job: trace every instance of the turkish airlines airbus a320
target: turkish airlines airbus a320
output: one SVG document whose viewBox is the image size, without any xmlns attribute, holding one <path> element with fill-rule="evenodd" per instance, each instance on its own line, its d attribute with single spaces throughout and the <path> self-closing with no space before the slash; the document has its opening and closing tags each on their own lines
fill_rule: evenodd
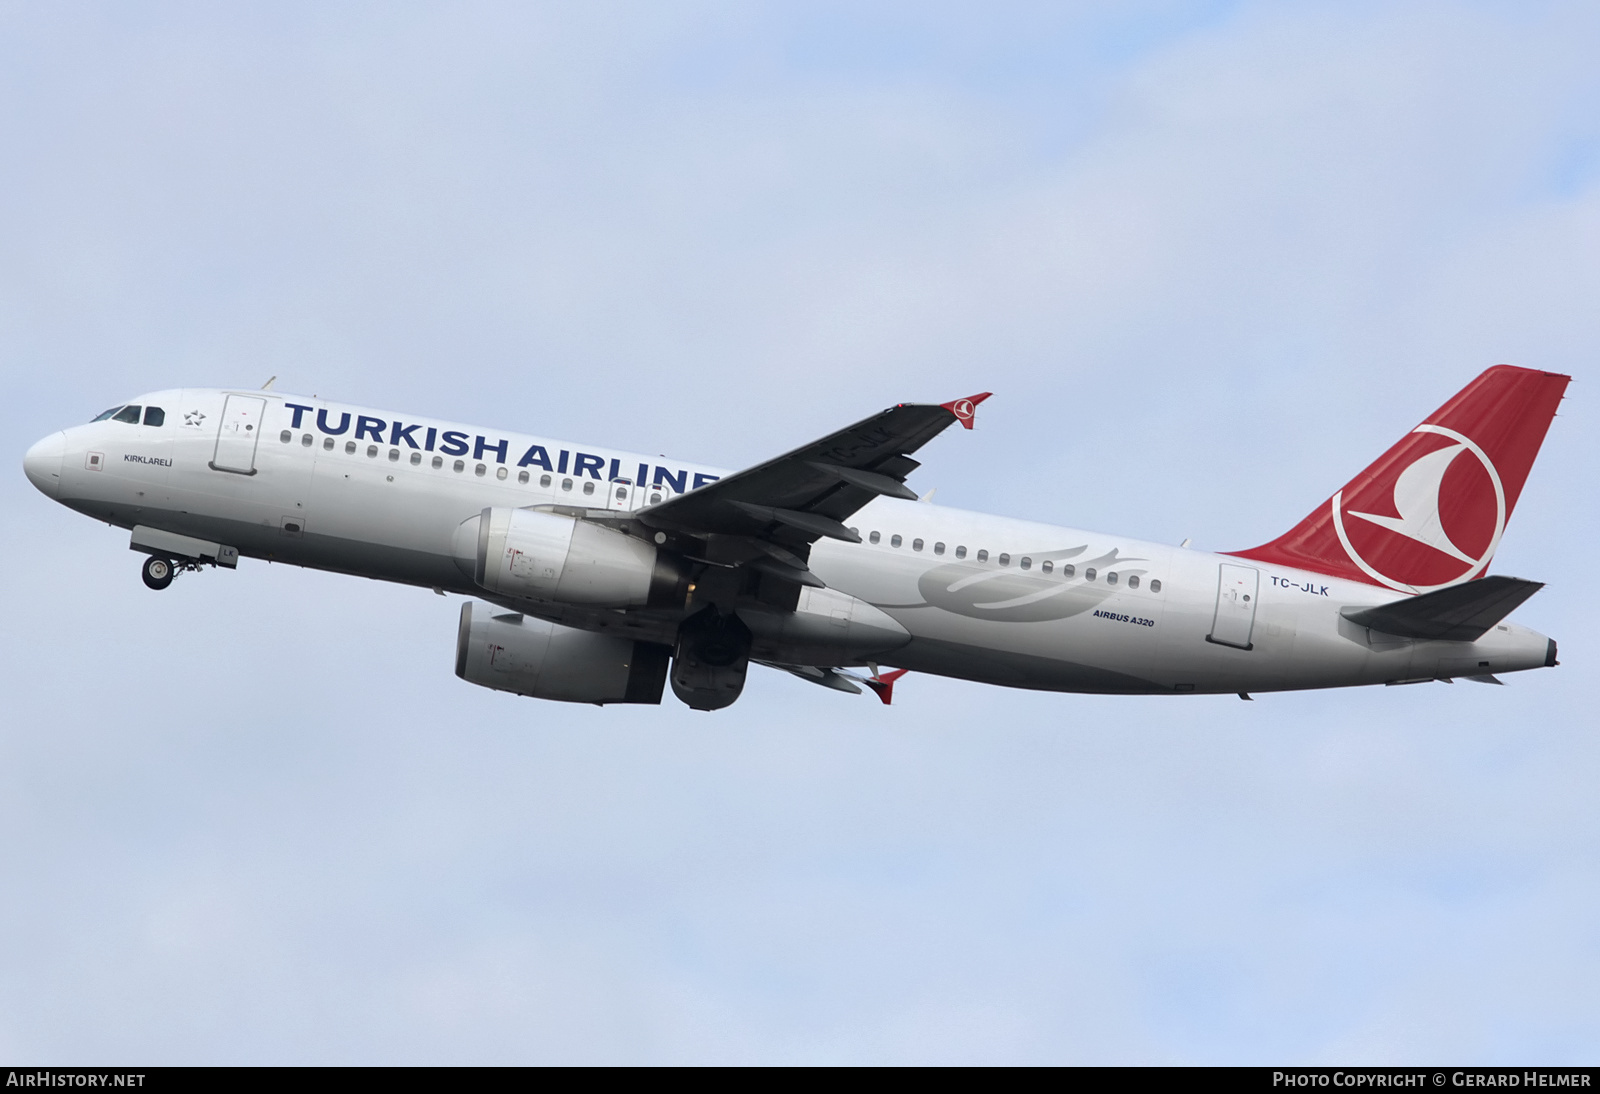
<svg viewBox="0 0 1600 1094">
<path fill-rule="evenodd" d="M 1457 679 L 1497 682 L 1496 674 L 1556 665 L 1556 642 L 1504 619 L 1542 585 L 1487 572 L 1569 377 L 1500 365 L 1484 373 L 1281 537 L 1253 549 L 1218 554 L 923 504 L 906 485 L 919 449 L 955 422 L 970 428 L 981 395 L 941 405 L 901 404 L 780 457 L 736 473 L 617 451 L 265 391 L 188 389 L 153 392 L 37 442 L 24 457 L 26 476 L 46 495 L 83 514 L 129 530 L 150 588 L 165 588 L 179 571 L 235 566 L 242 556 L 463 593 L 455 672 L 470 683 L 545 699 L 597 703 L 660 703 L 665 683 L 692 709 L 722 709 L 738 699 L 752 660 L 846 692 L 866 683 L 886 702 L 905 669 L 1021 688 L 1092 693 L 1236 693 Z"/>
</svg>

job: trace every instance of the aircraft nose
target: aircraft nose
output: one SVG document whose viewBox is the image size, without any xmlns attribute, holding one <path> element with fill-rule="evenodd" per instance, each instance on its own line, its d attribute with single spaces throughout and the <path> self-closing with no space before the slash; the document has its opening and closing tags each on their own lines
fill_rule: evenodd
<svg viewBox="0 0 1600 1094">
<path fill-rule="evenodd" d="M 26 453 L 24 459 L 24 472 L 36 488 L 53 499 L 58 496 L 66 443 L 65 433 L 58 431 L 38 441 Z"/>
</svg>

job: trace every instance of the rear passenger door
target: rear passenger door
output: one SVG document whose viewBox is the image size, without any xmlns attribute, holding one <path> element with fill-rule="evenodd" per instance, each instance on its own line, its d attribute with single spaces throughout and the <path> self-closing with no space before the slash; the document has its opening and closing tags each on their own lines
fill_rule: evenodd
<svg viewBox="0 0 1600 1094">
<path fill-rule="evenodd" d="M 1258 597 L 1259 572 L 1256 568 L 1222 563 L 1219 567 L 1218 590 L 1213 624 L 1207 640 L 1214 643 L 1246 650 L 1252 649 L 1252 632 Z"/>
</svg>

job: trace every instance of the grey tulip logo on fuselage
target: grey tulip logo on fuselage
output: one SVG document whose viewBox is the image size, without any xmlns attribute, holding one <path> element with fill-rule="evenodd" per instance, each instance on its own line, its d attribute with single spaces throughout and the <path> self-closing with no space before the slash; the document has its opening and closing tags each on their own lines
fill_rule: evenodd
<svg viewBox="0 0 1600 1094">
<path fill-rule="evenodd" d="M 1119 558 L 1116 548 L 1093 559 L 1079 560 L 1088 545 L 1074 548 L 1028 554 L 1034 568 L 1023 570 L 1018 566 L 996 567 L 993 563 L 953 562 L 929 570 L 918 578 L 918 589 L 926 603 L 918 605 L 878 605 L 887 608 L 935 607 L 968 617 L 1006 622 L 1043 622 L 1062 619 L 1094 609 L 1121 590 L 1119 586 L 1106 583 L 1106 574 L 1115 573 L 1120 580 L 1147 572 L 1143 569 L 1119 569 L 1127 564 L 1147 560 L 1135 558 Z M 1052 562 L 1052 573 L 1042 572 L 1045 561 Z M 1097 575 L 1091 582 L 1086 576 L 1092 571 Z M 1073 561 L 1070 574 L 1064 564 Z"/>
</svg>

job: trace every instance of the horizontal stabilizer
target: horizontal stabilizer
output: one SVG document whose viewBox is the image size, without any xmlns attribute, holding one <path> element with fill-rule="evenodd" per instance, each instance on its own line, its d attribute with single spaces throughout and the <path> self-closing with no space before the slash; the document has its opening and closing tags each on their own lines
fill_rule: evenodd
<svg viewBox="0 0 1600 1094">
<path fill-rule="evenodd" d="M 1504 576 L 1490 576 L 1370 608 L 1345 607 L 1340 614 L 1352 622 L 1384 633 L 1408 638 L 1456 641 L 1475 641 L 1543 587 L 1542 583 Z"/>
</svg>

